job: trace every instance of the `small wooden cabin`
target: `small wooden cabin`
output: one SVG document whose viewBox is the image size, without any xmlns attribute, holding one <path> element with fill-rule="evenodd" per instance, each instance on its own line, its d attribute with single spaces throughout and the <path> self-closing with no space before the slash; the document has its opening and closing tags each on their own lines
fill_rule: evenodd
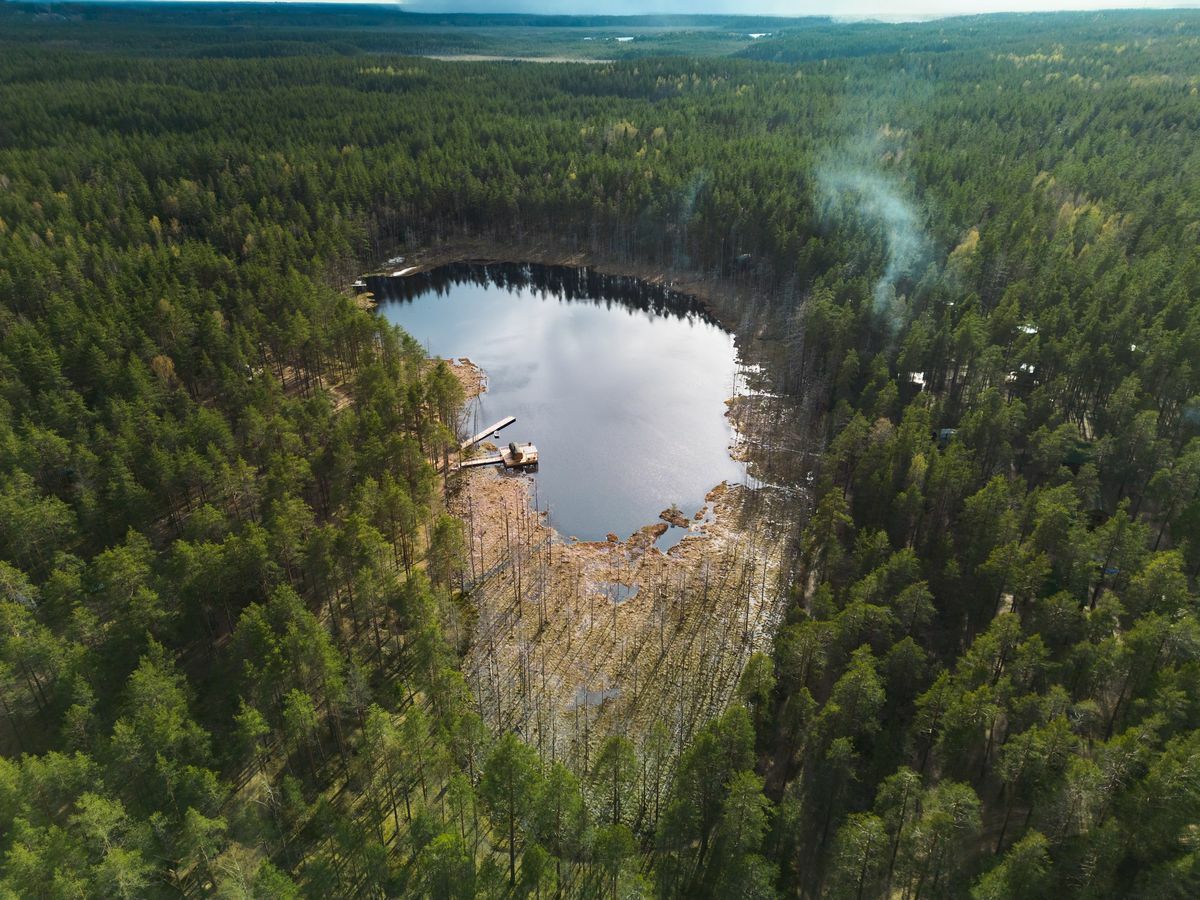
<svg viewBox="0 0 1200 900">
<path fill-rule="evenodd" d="M 503 464 L 507 468 L 520 468 L 534 466 L 538 464 L 538 452 L 536 446 L 531 443 L 519 444 L 515 442 L 510 442 L 507 447 L 501 454 Z"/>
</svg>

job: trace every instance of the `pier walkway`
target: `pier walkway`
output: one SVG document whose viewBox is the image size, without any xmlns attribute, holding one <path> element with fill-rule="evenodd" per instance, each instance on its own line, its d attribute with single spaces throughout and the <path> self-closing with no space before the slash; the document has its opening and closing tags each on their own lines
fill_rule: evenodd
<svg viewBox="0 0 1200 900">
<path fill-rule="evenodd" d="M 460 450 L 463 451 L 493 434 L 507 427 L 516 422 L 516 416 L 508 416 L 476 434 L 476 435 L 461 443 Z"/>
</svg>

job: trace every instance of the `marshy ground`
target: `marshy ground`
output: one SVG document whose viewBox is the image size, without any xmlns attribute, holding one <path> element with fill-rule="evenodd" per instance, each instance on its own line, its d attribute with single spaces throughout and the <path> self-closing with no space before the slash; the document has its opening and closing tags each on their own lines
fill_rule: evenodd
<svg viewBox="0 0 1200 900">
<path fill-rule="evenodd" d="M 569 761 L 586 771 L 599 740 L 618 732 L 638 745 L 667 736 L 676 749 L 686 745 L 694 730 L 728 703 L 747 658 L 755 651 L 767 652 L 783 609 L 788 529 L 772 525 L 777 489 L 724 484 L 714 487 L 703 510 L 682 510 L 690 521 L 688 536 L 664 553 L 655 540 L 668 526 L 661 520 L 625 537 L 583 543 L 559 534 L 535 506 L 534 475 L 515 475 L 488 468 L 457 472 L 451 488 L 451 510 L 466 523 L 468 549 L 464 577 L 475 619 L 464 669 L 482 716 L 497 731 L 515 729 L 547 758 Z M 454 366 L 469 393 L 487 383 L 476 367 L 465 362 Z"/>
</svg>

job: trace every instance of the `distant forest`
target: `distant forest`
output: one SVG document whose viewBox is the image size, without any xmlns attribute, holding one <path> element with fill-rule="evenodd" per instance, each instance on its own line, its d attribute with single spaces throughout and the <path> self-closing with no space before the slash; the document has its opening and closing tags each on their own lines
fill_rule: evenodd
<svg viewBox="0 0 1200 900">
<path fill-rule="evenodd" d="M 427 17 L 368 7 L 2 3 L 0 18 L 0 897 L 940 897 L 1194 897 L 1200 880 L 1200 12 L 1182 11 L 986 16 L 897 25 L 822 20 Z M 446 512 L 439 472 L 464 398 L 459 381 L 347 290 L 358 275 L 394 255 L 462 240 L 585 252 L 610 264 L 691 274 L 740 291 L 743 329 L 783 348 L 770 381 L 823 451 L 793 471 L 795 535 L 787 617 L 770 653 L 751 658 L 733 703 L 670 762 L 670 792 L 651 803 L 643 751 L 613 735 L 582 772 L 484 726 L 460 666 L 472 597 L 462 592 L 463 525 Z M 591 58 L 579 63 L 443 61 L 421 55 Z"/>
</svg>

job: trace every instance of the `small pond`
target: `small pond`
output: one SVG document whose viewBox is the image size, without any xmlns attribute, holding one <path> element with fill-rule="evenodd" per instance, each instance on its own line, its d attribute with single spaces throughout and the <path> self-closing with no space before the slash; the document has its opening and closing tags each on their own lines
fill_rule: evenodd
<svg viewBox="0 0 1200 900">
<path fill-rule="evenodd" d="M 601 541 L 611 531 L 624 538 L 642 526 L 657 522 L 660 512 L 675 503 L 689 518 L 705 504 L 705 494 L 719 482 L 744 480 L 744 467 L 728 456 L 734 434 L 725 416 L 725 401 L 736 392 L 739 375 L 733 336 L 717 325 L 694 300 L 636 279 L 601 275 L 592 270 L 565 267 L 461 263 L 406 277 L 368 278 L 382 314 L 418 339 L 433 356 L 471 359 L 488 373 L 488 391 L 469 409 L 472 434 L 509 414 L 518 418 L 495 443 L 530 441 L 538 446 L 537 501 L 561 535 Z M 686 532 L 673 526 L 658 544 L 663 547 L 676 543 Z"/>
</svg>

